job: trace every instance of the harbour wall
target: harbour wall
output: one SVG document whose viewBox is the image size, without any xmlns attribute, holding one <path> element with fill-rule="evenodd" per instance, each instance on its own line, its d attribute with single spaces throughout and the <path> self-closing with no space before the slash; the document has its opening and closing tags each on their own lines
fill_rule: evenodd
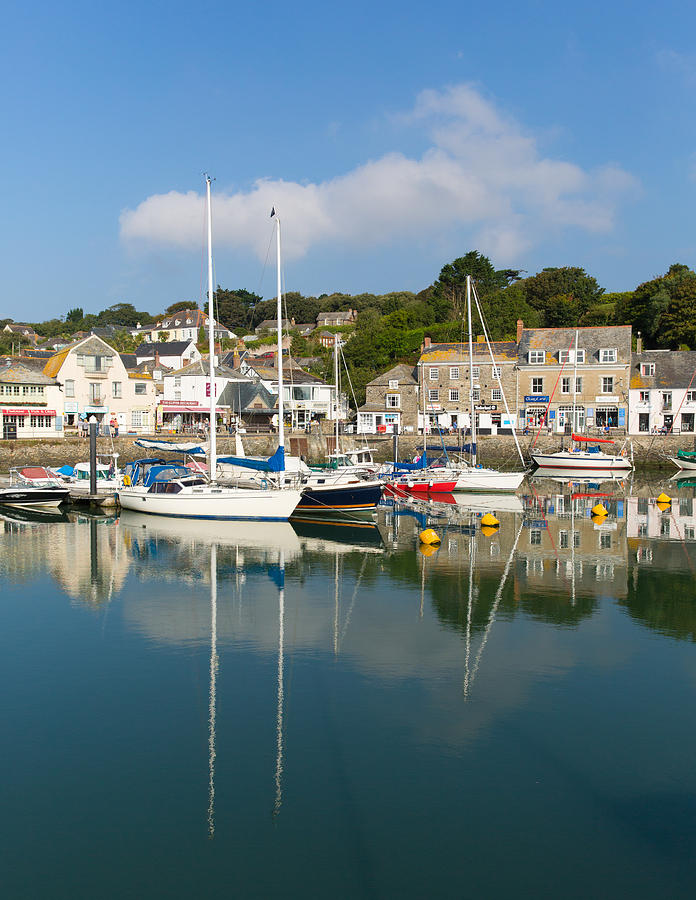
<svg viewBox="0 0 696 900">
<path fill-rule="evenodd" d="M 68 437 L 58 440 L 0 441 L 0 473 L 7 473 L 12 466 L 47 465 L 56 467 L 66 464 L 73 465 L 89 458 L 89 442 L 86 438 Z M 631 438 L 636 469 L 674 469 L 667 457 L 680 449 L 695 450 L 694 435 L 642 435 Z M 518 468 L 518 459 L 513 437 L 509 435 L 480 436 L 478 443 L 479 462 L 503 468 Z M 303 456 L 309 463 L 322 463 L 334 448 L 334 437 L 322 434 L 308 434 L 302 433 L 286 435 L 286 452 Z M 100 437 L 96 440 L 98 454 L 107 455 L 114 451 L 119 453 L 119 467 L 135 459 L 157 455 L 135 445 L 133 436 L 119 436 L 118 438 Z M 243 435 L 244 448 L 247 455 L 269 456 L 275 451 L 277 438 L 275 434 Z M 378 461 L 393 459 L 393 436 L 369 435 L 366 440 Z M 409 459 L 422 452 L 423 438 L 419 435 L 399 435 L 399 458 Z M 560 448 L 559 436 L 542 434 L 535 443 L 534 451 L 552 452 Z M 218 436 L 218 455 L 230 455 L 235 453 L 234 437 Z M 347 435 L 341 438 L 342 449 L 350 449 L 365 446 L 359 437 Z M 534 437 L 519 435 L 523 455 L 528 459 Z M 428 449 L 436 454 L 442 446 L 436 435 L 428 437 Z M 447 449 L 456 449 L 457 443 L 455 436 L 444 436 Z M 618 438 L 614 448 L 620 447 L 624 438 Z"/>
</svg>

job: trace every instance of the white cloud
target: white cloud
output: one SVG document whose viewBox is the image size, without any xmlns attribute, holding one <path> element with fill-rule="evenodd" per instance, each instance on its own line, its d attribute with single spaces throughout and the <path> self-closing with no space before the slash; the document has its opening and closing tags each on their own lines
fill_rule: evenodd
<svg viewBox="0 0 696 900">
<path fill-rule="evenodd" d="M 260 178 L 249 191 L 214 196 L 215 243 L 249 250 L 264 258 L 269 244 L 268 214 L 273 204 L 286 219 L 285 254 L 288 259 L 302 257 L 321 244 L 368 246 L 418 239 L 419 243 L 456 228 L 478 241 L 477 248 L 493 256 L 497 265 L 511 263 L 560 228 L 573 227 L 596 233 L 609 232 L 613 227 L 618 201 L 636 183 L 632 176 L 613 163 L 588 171 L 574 163 L 542 156 L 536 139 L 501 111 L 474 86 L 465 84 L 438 91 L 422 91 L 410 112 L 398 118 L 403 126 L 424 131 L 431 145 L 418 160 L 394 151 L 322 183 L 306 184 Z M 122 239 L 128 243 L 155 244 L 194 248 L 201 245 L 203 202 L 200 194 L 172 192 L 147 198 L 136 209 L 123 211 L 120 221 Z"/>
</svg>

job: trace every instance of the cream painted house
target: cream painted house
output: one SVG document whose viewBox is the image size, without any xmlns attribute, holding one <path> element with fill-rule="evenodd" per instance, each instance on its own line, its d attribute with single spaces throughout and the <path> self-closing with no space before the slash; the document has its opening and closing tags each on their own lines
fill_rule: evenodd
<svg viewBox="0 0 696 900">
<path fill-rule="evenodd" d="M 48 360 L 44 368 L 44 374 L 56 378 L 62 387 L 62 413 L 66 428 L 76 427 L 79 421 L 94 416 L 101 425 L 108 425 L 115 417 L 121 432 L 150 433 L 155 427 L 156 391 L 152 375 L 146 372 L 128 372 L 117 352 L 99 337 L 89 336 L 65 348 Z"/>
</svg>

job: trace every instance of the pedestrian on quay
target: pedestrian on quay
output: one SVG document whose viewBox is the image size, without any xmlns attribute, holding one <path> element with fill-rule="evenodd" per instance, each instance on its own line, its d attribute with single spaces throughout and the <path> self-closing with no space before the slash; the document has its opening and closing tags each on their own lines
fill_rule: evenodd
<svg viewBox="0 0 696 900">
<path fill-rule="evenodd" d="M 114 415 L 110 421 L 110 425 L 112 432 L 113 436 L 118 437 L 119 429 L 118 421 Z"/>
</svg>

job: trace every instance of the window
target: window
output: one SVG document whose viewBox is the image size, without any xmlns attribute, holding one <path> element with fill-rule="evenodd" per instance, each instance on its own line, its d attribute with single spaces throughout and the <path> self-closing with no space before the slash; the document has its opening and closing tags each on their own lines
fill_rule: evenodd
<svg viewBox="0 0 696 900">
<path fill-rule="evenodd" d="M 642 391 L 639 391 L 639 403 L 649 403 L 650 399 L 650 392 L 646 390 Z"/>
<path fill-rule="evenodd" d="M 491 371 L 492 378 L 500 378 L 502 373 L 501 367 L 493 365 L 492 369 L 492 373 Z"/>
<path fill-rule="evenodd" d="M 144 395 L 146 392 L 146 384 L 143 382 L 136 382 L 135 387 L 135 395 Z"/>
<path fill-rule="evenodd" d="M 439 402 L 439 389 L 428 389 L 428 402 Z"/>
<path fill-rule="evenodd" d="M 51 428 L 51 417 L 42 415 L 30 415 L 30 423 L 32 428 Z"/>
<path fill-rule="evenodd" d="M 688 390 L 686 393 L 685 402 L 688 403 L 696 403 L 696 390 Z"/>
<path fill-rule="evenodd" d="M 617 348 L 604 348 L 599 350 L 599 362 L 602 364 L 609 364 L 617 362 Z"/>
<path fill-rule="evenodd" d="M 491 392 L 491 401 L 502 401 L 502 392 L 500 388 L 493 388 Z"/>
<path fill-rule="evenodd" d="M 603 550 L 611 549 L 612 544 L 611 537 L 611 533 L 602 530 L 599 534 L 599 548 Z"/>
<path fill-rule="evenodd" d="M 576 380 L 576 393 L 580 394 L 582 393 L 583 383 L 582 377 L 577 377 Z"/>
<path fill-rule="evenodd" d="M 89 382 L 89 401 L 91 405 L 95 405 L 97 406 L 101 405 L 101 383 L 93 383 Z"/>
<path fill-rule="evenodd" d="M 561 394 L 569 394 L 571 387 L 571 377 L 563 377 L 561 380 Z"/>
<path fill-rule="evenodd" d="M 575 350 L 558 350 L 558 360 L 560 364 L 570 363 L 574 363 Z M 577 349 L 577 364 L 584 364 L 585 360 L 585 349 Z"/>
<path fill-rule="evenodd" d="M 607 394 L 612 394 L 614 389 L 614 378 L 610 376 L 602 378 L 602 393 Z"/>
<path fill-rule="evenodd" d="M 472 371 L 473 378 L 476 382 L 480 377 L 480 367 L 478 366 L 473 366 Z"/>
<path fill-rule="evenodd" d="M 459 402 L 459 389 L 449 389 L 449 401 L 457 403 Z"/>
<path fill-rule="evenodd" d="M 531 378 L 531 394 L 541 394 L 543 391 L 543 378 Z"/>
<path fill-rule="evenodd" d="M 472 391 L 472 400 L 476 403 L 480 401 L 480 389 L 475 387 Z"/>
<path fill-rule="evenodd" d="M 400 408 L 400 394 L 386 394 L 386 408 Z"/>
<path fill-rule="evenodd" d="M 429 370 L 429 379 L 432 380 L 438 380 L 438 368 L 432 366 Z"/>
<path fill-rule="evenodd" d="M 393 379 L 395 380 L 390 379 L 388 382 L 388 386 L 390 390 L 394 390 L 398 389 L 399 385 L 398 379 Z M 180 376 L 179 378 L 179 384 L 180 382 Z"/>
<path fill-rule="evenodd" d="M 530 530 L 530 545 L 536 546 L 541 545 L 542 535 L 541 530 Z"/>
<path fill-rule="evenodd" d="M 75 383 L 73 379 L 66 379 L 64 384 L 65 390 L 65 398 L 75 398 Z"/>
<path fill-rule="evenodd" d="M 112 383 L 112 397 L 117 399 L 122 397 L 122 383 L 116 381 Z"/>
<path fill-rule="evenodd" d="M 663 409 L 668 410 L 672 409 L 672 391 L 666 391 L 662 393 L 662 401 Z"/>
<path fill-rule="evenodd" d="M 460 376 L 460 372 L 459 367 L 450 367 L 450 372 L 449 374 L 450 380 L 458 380 Z"/>
<path fill-rule="evenodd" d="M 568 531 L 563 530 L 559 532 L 559 543 L 560 549 L 568 549 L 569 545 L 569 535 Z"/>
<path fill-rule="evenodd" d="M 131 427 L 146 427 L 148 423 L 148 412 L 141 410 L 132 410 L 131 415 Z"/>
<path fill-rule="evenodd" d="M 529 364 L 545 364 L 545 351 L 541 350 L 530 350 L 528 356 L 528 360 Z"/>
<path fill-rule="evenodd" d="M 643 363 L 640 367 L 640 371 L 642 376 L 655 376 L 655 363 Z"/>
<path fill-rule="evenodd" d="M 175 387 L 179 388 L 181 385 L 181 376 L 176 376 L 175 375 L 174 380 Z M 391 387 L 391 382 L 390 385 Z"/>
</svg>

